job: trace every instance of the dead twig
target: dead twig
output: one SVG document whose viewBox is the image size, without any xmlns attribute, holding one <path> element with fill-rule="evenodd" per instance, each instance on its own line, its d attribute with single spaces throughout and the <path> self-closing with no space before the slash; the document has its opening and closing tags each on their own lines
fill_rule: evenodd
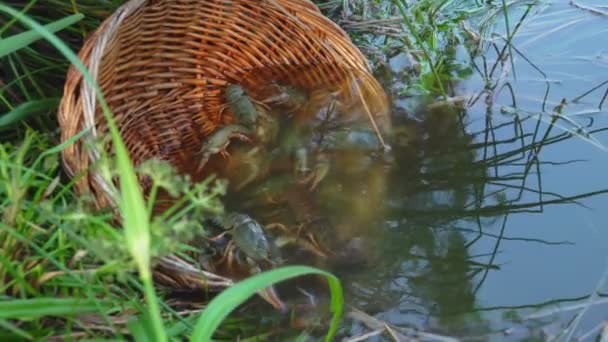
<svg viewBox="0 0 608 342">
<path fill-rule="evenodd" d="M 593 340 L 591 339 L 593 335 L 599 332 L 601 337 L 600 341 L 605 341 L 605 340 L 608 336 L 605 335 L 607 327 L 608 327 L 608 322 L 606 321 L 602 321 L 594 327 L 584 334 L 577 337 L 576 340 L 581 341 L 586 341 Z"/>
<path fill-rule="evenodd" d="M 608 11 L 604 11 L 590 6 L 583 5 L 578 3 L 574 0 L 570 0 L 570 5 L 571 5 L 580 9 L 588 11 L 594 14 L 605 16 L 608 16 Z"/>
<path fill-rule="evenodd" d="M 353 78 L 353 84 L 355 88 L 355 92 L 356 92 L 360 99 L 364 109 L 376 134 L 378 138 L 380 143 L 385 151 L 388 151 L 392 148 L 387 144 L 386 144 L 381 132 L 370 110 L 358 84 L 357 85 L 357 80 Z"/>
<path fill-rule="evenodd" d="M 343 342 L 355 342 L 367 340 L 368 338 L 382 334 L 384 331 L 384 329 L 377 329 L 377 330 L 354 337 L 347 339 L 343 339 Z"/>
<path fill-rule="evenodd" d="M 422 332 L 412 328 L 397 328 L 362 311 L 356 308 L 352 307 L 347 315 L 352 319 L 360 322 L 370 329 L 386 331 L 396 341 L 409 341 L 416 340 L 427 341 L 450 342 L 458 342 L 459 340 L 455 338 L 424 332 Z M 404 335 L 405 332 L 408 336 Z M 399 332 L 403 330 L 403 333 Z"/>
<path fill-rule="evenodd" d="M 200 283 L 211 287 L 220 288 L 224 288 L 232 286 L 235 283 L 230 279 L 213 273 L 198 269 L 181 259 L 172 255 L 160 259 L 157 266 L 168 270 L 181 272 L 183 274 L 191 276 L 199 280 Z"/>
<path fill-rule="evenodd" d="M 535 313 L 529 315 L 523 318 L 524 321 L 529 320 L 536 319 L 540 319 L 546 317 L 564 313 L 566 312 L 579 310 L 583 309 L 589 305 L 588 303 L 577 303 L 577 304 L 555 308 L 548 309 Z M 590 304 L 590 306 L 603 305 L 608 304 L 608 298 L 604 298 L 595 301 Z"/>
<path fill-rule="evenodd" d="M 388 333 L 393 339 L 395 342 L 399 342 L 400 341 L 398 336 L 397 335 L 397 334 L 385 321 L 384 325 L 385 329 Z"/>
</svg>

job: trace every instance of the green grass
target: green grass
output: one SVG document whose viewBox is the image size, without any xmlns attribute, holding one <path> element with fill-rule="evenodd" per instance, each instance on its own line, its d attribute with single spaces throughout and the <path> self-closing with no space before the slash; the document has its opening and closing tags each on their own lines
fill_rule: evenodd
<svg viewBox="0 0 608 342">
<path fill-rule="evenodd" d="M 0 238 L 0 337 L 32 340 L 53 337 L 103 339 L 127 339 L 163 341 L 189 339 L 198 341 L 217 336 L 235 336 L 238 330 L 253 335 L 261 332 L 239 321 L 226 325 L 228 315 L 262 288 L 287 279 L 308 274 L 323 276 L 327 279 L 332 297 L 330 309 L 334 315 L 325 340 L 330 340 L 336 332 L 342 311 L 343 294 L 338 279 L 328 273 L 311 268 L 298 266 L 281 268 L 249 278 L 218 295 L 199 313 L 181 312 L 168 304 L 162 290 L 153 287 L 151 269 L 154 258 L 175 253 L 186 253 L 190 248 L 186 243 L 204 232 L 197 217 L 202 213 L 222 209 L 221 198 L 225 191 L 220 182 L 213 186 L 207 181 L 195 185 L 165 164 L 148 164 L 135 171 L 99 88 L 75 55 L 87 35 L 123 1 L 73 0 L 49 0 L 42 2 L 31 0 L 15 11 L 17 1 L 0 4 L 0 83 L 0 208 L 1 215 Z M 467 45 L 471 55 L 475 51 L 459 21 L 482 15 L 483 36 L 487 36 L 493 22 L 503 17 L 507 9 L 506 1 L 418 1 L 411 5 L 402 0 L 373 1 L 361 0 L 361 4 L 389 4 L 383 10 L 371 13 L 377 18 L 399 15 L 404 20 L 399 24 L 408 35 L 385 39 L 379 48 L 386 50 L 409 51 L 421 68 L 406 80 L 408 94 L 423 94 L 431 97 L 450 95 L 454 83 L 471 74 L 471 66 L 458 63 L 454 46 Z M 105 177 L 119 179 L 119 190 L 115 194 L 121 220 L 118 228 L 110 213 L 91 211 L 92 199 L 78 196 L 73 191 L 74 179 L 64 179 L 60 170 L 60 151 L 87 133 L 83 132 L 64 144 L 58 144 L 58 128 L 55 118 L 65 74 L 70 64 L 74 65 L 94 89 L 110 129 L 114 150 L 112 156 L 104 155 L 99 167 Z M 164 215 L 152 218 L 151 210 L 156 193 L 161 190 L 177 192 L 190 203 L 184 210 L 172 208 Z M 150 200 L 146 203 L 137 182 L 136 172 L 141 172 L 153 179 Z M 353 39 L 360 45 L 372 44 L 368 34 L 352 33 Z M 322 9 L 344 4 L 342 0 L 325 2 Z M 516 26 L 506 34 L 508 42 Z M 366 6 L 358 6 L 354 11 L 362 11 Z"/>
<path fill-rule="evenodd" d="M 331 310 L 333 314 L 329 332 L 326 337 L 326 341 L 331 341 L 337 330 L 342 311 L 343 303 L 342 290 L 339 280 L 334 276 L 329 273 L 318 270 L 310 267 L 296 266 L 279 268 L 257 275 L 239 283 L 235 286 L 226 290 L 212 301 L 199 319 L 192 336 L 193 341 L 206 341 L 212 338 L 212 334 L 219 326 L 222 320 L 235 308 L 250 297 L 253 294 L 271 284 L 299 276 L 314 274 L 324 276 L 328 279 L 332 299 L 331 306 Z"/>
<path fill-rule="evenodd" d="M 88 211 L 86 200 L 76 197 L 68 184 L 58 183 L 53 175 L 58 175 L 58 154 L 66 144 L 55 146 L 41 133 L 27 130 L 21 144 L 2 144 L 0 150 L 1 189 L 5 199 L 2 204 L 3 221 L 0 232 L 4 242 L 0 260 L 0 283 L 7 296 L 0 302 L 2 325 L 10 335 L 30 339 L 52 336 L 56 333 L 67 337 L 74 328 L 90 337 L 105 336 L 81 320 L 84 313 L 96 313 L 100 322 L 121 337 L 115 321 L 126 312 L 130 312 L 129 333 L 139 340 L 167 341 L 169 337 L 182 338 L 191 335 L 192 329 L 186 329 L 178 336 L 170 336 L 167 327 L 184 318 L 161 303 L 152 283 L 152 259 L 160 254 L 153 247 L 152 236 L 158 238 L 156 244 L 161 246 L 163 237 L 153 236 L 149 204 L 145 202 L 136 175 L 109 109 L 98 86 L 69 46 L 51 32 L 65 28 L 83 18 L 81 14 L 66 17 L 45 27 L 11 7 L 0 4 L 0 11 L 11 16 L 12 23 L 21 22 L 30 30 L 7 37 L 0 56 L 28 68 L 17 55 L 38 39 L 45 39 L 79 70 L 95 91 L 108 124 L 114 148 L 115 162 L 105 157 L 107 174 L 118 178 L 120 191 L 115 192 L 122 225 L 117 231 L 111 223 L 111 216 Z M 285 279 L 307 274 L 319 274 L 328 278 L 333 299 L 331 309 L 335 313 L 327 340 L 335 333 L 342 309 L 342 291 L 338 280 L 330 274 L 312 268 L 286 267 L 268 272 L 239 283 L 210 303 L 198 320 L 191 340 L 210 339 L 224 318 L 236 307 L 245 302 L 260 289 Z M 3 98 L 10 111 L 0 117 L 1 128 L 13 127 L 38 110 L 47 109 L 57 102 L 53 99 L 35 99 L 19 77 L 16 82 L 27 101 L 16 105 Z M 192 203 L 205 203 L 203 210 L 217 204 L 221 190 L 201 192 L 199 186 L 192 186 Z M 38 95 L 45 96 L 39 84 L 32 80 L 31 85 L 40 90 Z M 168 311 L 174 317 L 163 319 L 162 313 Z M 174 179 L 164 186 L 173 187 L 178 181 Z M 121 284 L 129 284 L 125 289 L 116 288 Z M 56 326 L 47 322 L 58 318 Z M 157 180 L 153 188 L 161 184 Z"/>
<path fill-rule="evenodd" d="M 507 43 L 504 47 L 509 51 L 508 58 L 512 57 L 511 40 L 516 31 L 508 19 L 511 8 L 525 5 L 520 2 L 457 0 L 424 0 L 420 1 L 390 0 L 382 1 L 363 0 L 351 2 L 351 11 L 360 18 L 358 27 L 350 32 L 358 45 L 380 50 L 390 56 L 405 51 L 417 65 L 404 76 L 407 86 L 404 90 L 404 94 L 410 96 L 427 96 L 434 98 L 441 96 L 452 96 L 454 92 L 454 84 L 473 75 L 470 60 L 488 49 L 491 35 L 504 26 L 507 32 Z M 381 26 L 372 22 L 376 20 L 389 20 L 400 16 L 401 21 L 396 24 L 404 34 L 398 35 L 386 35 Z M 320 7 L 329 11 L 347 2 L 337 1 L 318 2 Z M 364 25 L 366 21 L 370 21 L 369 27 Z"/>
</svg>

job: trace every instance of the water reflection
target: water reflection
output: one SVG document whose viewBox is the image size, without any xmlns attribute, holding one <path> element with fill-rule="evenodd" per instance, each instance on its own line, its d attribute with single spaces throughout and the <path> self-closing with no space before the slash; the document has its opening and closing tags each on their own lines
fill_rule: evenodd
<svg viewBox="0 0 608 342">
<path fill-rule="evenodd" d="M 581 255 L 587 247 L 598 253 L 593 234 L 604 236 L 602 232 L 572 231 L 569 225 L 594 227 L 593 222 L 603 222 L 605 215 L 588 209 L 601 207 L 608 188 L 601 171 L 606 169 L 603 143 L 608 121 L 596 115 L 602 112 L 606 83 L 599 77 L 569 78 L 566 86 L 556 89 L 549 73 L 538 69 L 553 69 L 546 62 L 529 70 L 529 63 L 543 61 L 545 45 L 536 49 L 527 42 L 529 31 L 522 30 L 523 42 L 515 38 L 515 47 L 528 44 L 525 57 L 514 62 L 519 77 L 515 81 L 510 75 L 512 65 L 504 41 L 491 41 L 495 48 L 485 55 L 472 59 L 473 76 L 464 83 L 447 85 L 446 89 L 456 89 L 455 96 L 469 90 L 464 107 L 421 104 L 420 98 L 405 98 L 394 90 L 395 165 L 390 174 L 389 191 L 385 205 L 386 219 L 382 233 L 375 236 L 382 251 L 379 262 L 362 274 L 345 274 L 355 305 L 397 327 L 416 327 L 455 336 L 484 339 L 499 336 L 517 324 L 501 315 L 511 309 L 525 312 L 545 305 L 580 300 L 587 297 L 604 265 L 602 257 Z M 400 89 L 400 74 L 385 70 L 381 72 L 387 89 Z M 587 279 L 571 279 L 559 268 L 581 262 L 585 265 L 577 270 Z M 540 336 L 547 324 L 523 320 L 532 336 Z M 548 9 L 525 6 L 511 13 L 515 19 L 533 12 L 539 14 Z M 553 60 L 561 67 L 575 74 L 583 72 L 586 66 Z M 561 333 L 565 332 L 573 315 L 543 318 L 564 318 Z M 557 5 L 546 12 L 547 17 L 561 11 L 565 5 Z M 559 272 L 548 279 L 542 278 L 551 268 Z M 576 44 L 583 51 L 590 51 L 588 42 Z M 579 333 L 588 331 L 590 324 L 580 324 Z M 577 98 L 581 93 L 589 96 L 583 105 Z M 534 30 L 543 30 L 541 15 Z M 532 75 L 538 75 L 541 80 L 525 81 Z M 509 265 L 515 259 L 519 268 Z M 587 315 L 599 322 L 598 315 Z M 561 12 L 566 18 L 573 12 Z M 362 333 L 355 327 L 350 333 Z M 512 105 L 516 110 L 504 109 Z"/>
<path fill-rule="evenodd" d="M 370 313 L 382 313 L 378 316 L 396 324 L 410 323 L 420 327 L 427 327 L 431 324 L 453 332 L 462 332 L 472 323 L 469 317 L 466 321 L 462 313 L 474 312 L 475 302 L 473 279 L 476 273 L 490 266 L 475 261 L 469 254 L 467 240 L 462 232 L 455 229 L 455 222 L 462 217 L 477 189 L 485 183 L 487 168 L 476 164 L 478 150 L 470 147 L 474 139 L 464 131 L 461 119 L 465 113 L 459 108 L 451 106 L 432 106 L 430 110 L 420 111 L 417 115 L 396 117 L 394 121 L 394 145 L 395 162 L 391 169 L 389 179 L 390 189 L 383 203 L 385 215 L 380 234 L 376 231 L 373 235 L 381 251 L 380 262 L 364 274 L 352 275 L 357 280 L 353 289 L 363 310 Z"/>
<path fill-rule="evenodd" d="M 492 46 L 484 56 L 473 56 L 464 64 L 456 47 L 444 62 L 469 79 L 445 82 L 452 98 L 440 101 L 419 96 L 402 96 L 404 62 L 394 61 L 376 71 L 392 98 L 391 134 L 386 138 L 392 148 L 389 154 L 376 154 L 377 142 L 368 143 L 366 133 L 374 134 L 366 121 L 358 123 L 369 131 L 360 134 L 342 136 L 339 124 L 333 125 L 328 104 L 311 123 L 305 143 L 310 151 L 323 150 L 329 155 L 330 168 L 312 192 L 302 188 L 287 192 L 282 177 L 274 177 L 261 187 L 262 195 L 287 194 L 287 205 L 263 204 L 252 189 L 243 189 L 252 196 L 235 198 L 232 203 L 260 213 L 263 223 L 292 220 L 294 226 L 303 217 L 314 218 L 317 233 L 324 250 L 345 249 L 353 239 L 357 258 L 351 264 L 323 262 L 313 256 L 307 261 L 338 273 L 347 289 L 347 303 L 411 336 L 411 327 L 438 334 L 484 340 L 510 334 L 514 326 L 524 326 L 527 334 L 511 338 L 540 335 L 554 316 L 539 324 L 526 316 L 529 311 L 548 304 L 576 302 L 586 298 L 593 290 L 604 264 L 602 243 L 607 236 L 593 222 L 606 222 L 605 211 L 592 210 L 604 207 L 608 185 L 605 180 L 606 163 L 603 149 L 608 123 L 601 115 L 606 81 L 586 64 L 563 62 L 567 55 L 553 44 L 534 46 L 551 15 L 575 15 L 558 4 L 553 7 L 523 6 L 510 13 L 516 18 L 536 15 L 534 24 L 514 38 L 514 57 L 500 38 L 486 43 Z M 359 335 L 376 328 L 370 320 L 352 319 L 344 328 L 343 335 Z M 590 35 L 586 43 L 576 43 L 581 52 L 593 50 Z M 553 50 L 560 60 L 546 59 L 546 49 Z M 591 76 L 566 78 L 564 72 L 573 75 L 584 73 Z M 550 77 L 566 79 L 560 88 Z M 302 254 L 296 254 L 290 261 L 303 262 Z M 589 324 L 580 324 L 579 331 L 585 332 Z M 589 315 L 598 322 L 606 316 Z M 518 78 L 510 76 L 515 66 Z M 348 127 L 359 127 L 349 121 Z"/>
<path fill-rule="evenodd" d="M 468 113 L 450 108 L 425 112 L 415 118 L 394 118 L 394 128 L 408 137 L 395 137 L 404 143 L 394 143 L 395 162 L 390 172 L 388 192 L 384 202 L 385 222 L 375 227 L 383 227 L 366 238 L 375 242 L 381 252 L 373 266 L 361 272 L 341 274 L 359 308 L 397 326 L 412 326 L 452 336 L 489 336 L 494 329 L 479 310 L 478 293 L 491 273 L 503 271 L 498 261 L 503 242 L 519 242 L 556 247 L 573 244 L 548 234 L 540 238 L 511 236 L 508 229 L 515 215 L 543 214 L 550 205 L 582 205 L 580 201 L 608 192 L 605 186 L 593 191 L 565 195 L 544 189 L 542 180 L 543 170 L 574 165 L 582 161 L 569 158 L 558 162 L 540 159 L 540 152 L 554 144 L 563 144 L 576 137 L 567 132 L 553 134 L 553 126 L 542 128 L 534 122 L 514 117 L 511 122 L 493 126 L 492 120 L 486 121 L 486 129 L 476 131 L 464 123 Z M 607 130 L 606 126 L 589 131 L 594 134 Z"/>
</svg>

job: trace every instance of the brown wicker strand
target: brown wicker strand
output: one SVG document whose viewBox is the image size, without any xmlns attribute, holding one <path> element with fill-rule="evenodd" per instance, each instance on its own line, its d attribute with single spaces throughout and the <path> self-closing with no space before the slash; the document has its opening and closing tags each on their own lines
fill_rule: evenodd
<svg viewBox="0 0 608 342">
<path fill-rule="evenodd" d="M 390 126 L 386 95 L 369 70 L 367 60 L 338 26 L 324 16 L 310 0 L 130 0 L 118 9 L 87 39 L 78 55 L 101 87 L 134 164 L 138 165 L 149 159 L 155 158 L 169 161 L 181 174 L 189 174 L 195 182 L 218 170 L 218 161 L 212 159 L 201 171 L 197 170 L 200 149 L 206 138 L 218 128 L 233 121 L 231 110 L 219 111 L 225 104 L 224 91 L 227 84 L 241 84 L 252 97 L 262 99 L 272 82 L 289 84 L 317 94 L 332 93 L 350 108 L 347 115 L 370 117 L 383 132 Z M 112 195 L 114 185 L 109 183 L 92 167 L 100 158 L 99 145 L 111 154 L 112 147 L 107 138 L 108 129 L 92 87 L 86 83 L 75 68 L 69 68 L 58 115 L 62 141 L 66 141 L 83 130 L 90 129 L 88 136 L 65 149 L 62 156 L 64 168 L 70 176 L 87 175 L 78 179 L 75 189 L 81 194 L 92 193 L 99 208 L 113 206 Z M 172 278 L 175 286 L 203 285 L 199 280 L 201 273 L 191 270 L 181 272 L 170 259 L 164 258 L 159 267 L 172 268 L 175 275 L 158 276 L 163 279 Z M 311 113 L 300 114 L 299 119 L 306 121 Z M 92 143 L 104 141 L 103 145 Z"/>
</svg>

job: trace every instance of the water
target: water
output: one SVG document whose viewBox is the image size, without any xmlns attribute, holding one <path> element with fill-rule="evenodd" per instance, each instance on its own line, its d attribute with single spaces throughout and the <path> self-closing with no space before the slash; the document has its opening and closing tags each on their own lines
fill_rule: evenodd
<svg viewBox="0 0 608 342">
<path fill-rule="evenodd" d="M 385 223 L 367 238 L 377 241 L 377 256 L 363 272 L 344 272 L 342 277 L 349 290 L 348 301 L 372 315 L 398 327 L 416 327 L 423 330 L 466 339 L 516 340 L 526 336 L 546 337 L 564 331 L 580 309 L 544 316 L 542 322 L 525 318 L 540 309 L 541 304 L 561 303 L 562 307 L 582 303 L 598 289 L 601 294 L 608 286 L 600 281 L 608 268 L 608 210 L 608 165 L 607 102 L 602 112 L 598 107 L 608 87 L 607 83 L 575 104 L 572 100 L 608 79 L 608 18 L 573 6 L 566 1 L 543 2 L 532 9 L 513 40 L 513 46 L 526 56 L 514 55 L 513 67 L 509 60 L 498 66 L 492 78 L 502 85 L 510 84 L 516 103 L 507 88 L 483 96 L 459 118 L 453 111 L 431 110 L 405 111 L 412 98 L 395 98 L 395 125 L 409 134 L 408 143 L 396 149 L 398 166 L 392 170 L 388 195 L 382 205 L 386 210 Z M 572 336 L 581 336 L 608 318 L 608 305 L 599 305 L 584 313 Z M 483 59 L 475 58 L 478 69 L 467 79 L 458 83 L 458 94 L 477 94 L 484 89 Z M 564 98 L 568 101 L 560 113 L 567 118 L 551 123 L 551 114 Z M 510 25 L 512 30 L 527 7 L 522 6 L 510 12 Z M 389 62 L 394 72 L 404 68 L 401 55 Z M 501 112 L 502 106 L 517 106 L 519 116 Z M 349 332 L 356 335 L 367 331 L 356 322 Z M 488 70 L 495 63 L 496 54 L 485 54 Z M 392 84 L 400 84 L 399 76 L 393 73 Z M 601 1 L 585 2 L 586 6 L 599 6 Z M 499 33 L 505 25 L 499 21 L 497 28 Z M 496 39 L 499 50 L 505 44 Z"/>
<path fill-rule="evenodd" d="M 607 290 L 602 278 L 608 269 L 608 239 L 606 202 L 608 198 L 608 117 L 599 106 L 608 87 L 608 82 L 586 96 L 580 96 L 608 80 L 608 17 L 577 8 L 564 1 L 539 2 L 528 11 L 527 2 L 518 2 L 509 9 L 509 29 L 518 28 L 512 45 L 513 60 L 495 61 L 505 42 L 496 36 L 489 36 L 497 46 L 474 58 L 475 67 L 467 70 L 470 59 L 465 48 L 457 46 L 451 65 L 459 67 L 463 78 L 451 83 L 456 95 L 471 101 L 464 110 L 455 105 L 424 104 L 419 95 L 401 96 L 398 91 L 409 83 L 403 76 L 413 65 L 403 52 L 392 56 L 377 76 L 393 98 L 392 161 L 369 159 L 364 146 L 373 146 L 373 135 L 357 132 L 342 137 L 350 144 L 364 147 L 361 153 L 341 151 L 331 155 L 331 168 L 316 190 L 307 195 L 306 184 L 290 188 L 293 181 L 289 165 L 286 177 L 270 179 L 246 187 L 228 202 L 234 207 L 254 214 L 262 223 L 281 222 L 295 225 L 302 219 L 329 217 L 332 222 L 313 221 L 319 242 L 338 241 L 328 248 L 342 259 L 337 263 L 317 263 L 314 255 L 306 261 L 330 269 L 340 277 L 346 289 L 346 302 L 407 335 L 412 327 L 424 332 L 470 340 L 519 340 L 527 336 L 546 338 L 571 331 L 574 336 L 595 336 L 593 328 L 608 318 L 608 304 L 598 305 L 582 311 L 589 295 Z M 374 322 L 360 318 L 344 320 L 342 335 L 357 336 L 375 329 Z M 315 160 L 324 160 L 320 154 L 300 161 L 305 169 L 316 168 Z M 491 31 L 506 36 L 504 21 L 499 20 Z M 302 263 L 301 255 L 296 254 L 285 258 L 288 263 Z M 277 207 L 272 199 L 286 197 L 288 202 Z M 314 292 L 313 287 L 298 282 L 299 287 Z M 370 340 L 391 340 L 386 334 Z M 283 250 L 298 250 L 297 244 Z M 280 146 L 292 143 L 287 138 Z"/>
</svg>

